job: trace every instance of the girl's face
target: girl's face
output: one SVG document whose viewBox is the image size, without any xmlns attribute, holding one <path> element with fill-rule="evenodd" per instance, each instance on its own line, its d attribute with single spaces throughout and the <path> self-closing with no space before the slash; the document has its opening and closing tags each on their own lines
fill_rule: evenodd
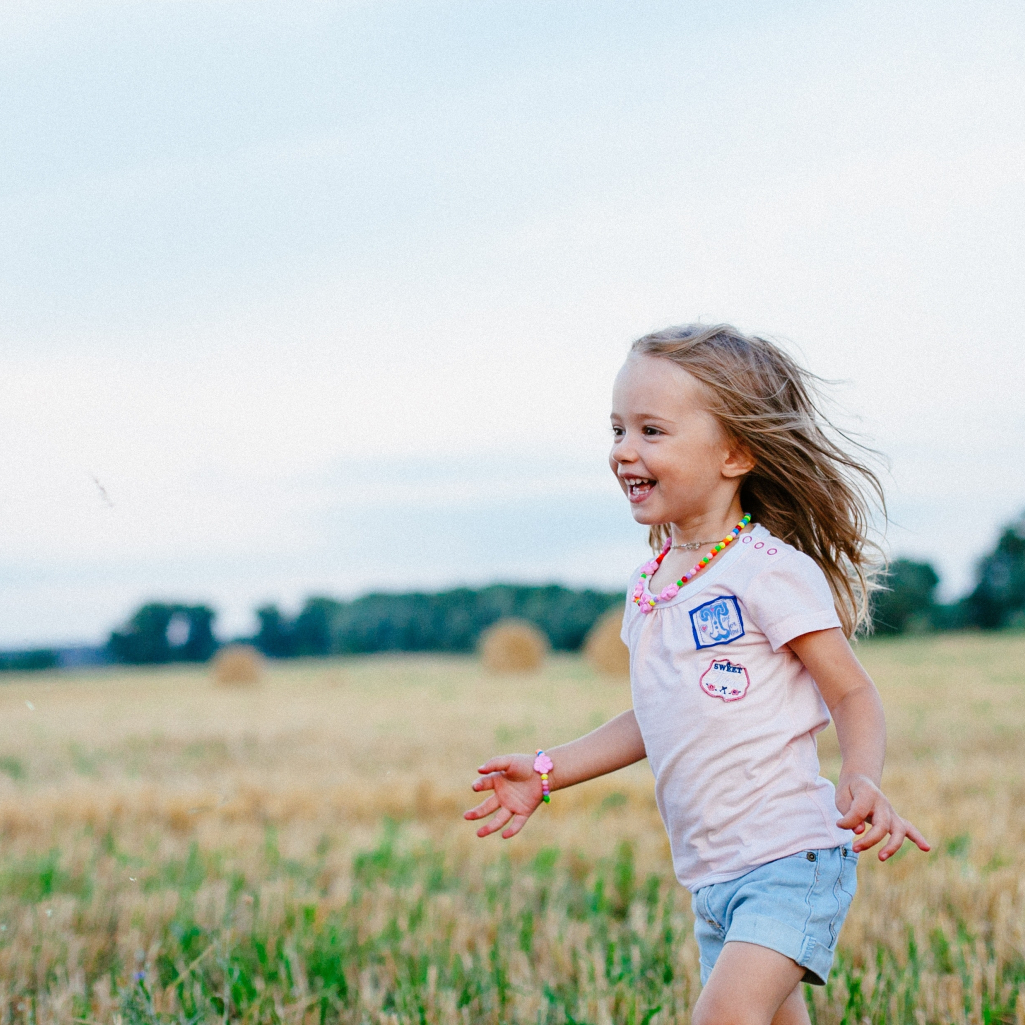
<svg viewBox="0 0 1025 1025">
<path fill-rule="evenodd" d="M 753 467 L 753 459 L 731 442 L 708 409 L 703 384 L 670 360 L 652 356 L 630 356 L 616 377 L 613 394 L 611 467 L 629 500 L 635 521 L 645 524 L 677 523 L 685 525 L 713 517 L 717 522 L 730 513 L 739 489 L 739 479 Z"/>
</svg>

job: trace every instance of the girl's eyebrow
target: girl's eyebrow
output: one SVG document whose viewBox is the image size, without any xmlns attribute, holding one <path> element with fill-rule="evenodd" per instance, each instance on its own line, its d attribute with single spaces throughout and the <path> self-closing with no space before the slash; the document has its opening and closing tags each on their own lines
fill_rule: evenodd
<svg viewBox="0 0 1025 1025">
<path fill-rule="evenodd" d="M 635 420 L 653 420 L 668 424 L 675 422 L 670 419 L 651 413 L 641 412 L 632 415 Z M 613 412 L 610 417 L 620 419 L 624 418 L 620 414 Z"/>
<path fill-rule="evenodd" d="M 674 422 L 671 420 L 653 413 L 642 412 L 633 414 L 632 416 L 637 419 L 659 420 L 666 423 Z M 610 418 L 615 418 L 622 419 L 624 415 L 614 410 L 610 414 Z"/>
</svg>

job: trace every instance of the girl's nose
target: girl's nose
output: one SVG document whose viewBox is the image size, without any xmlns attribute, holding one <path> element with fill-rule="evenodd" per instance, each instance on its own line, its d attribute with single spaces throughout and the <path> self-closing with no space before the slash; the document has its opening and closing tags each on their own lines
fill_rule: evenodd
<svg viewBox="0 0 1025 1025">
<path fill-rule="evenodd" d="M 637 456 L 629 442 L 624 439 L 618 442 L 612 449 L 611 456 L 614 461 L 621 464 L 636 461 Z"/>
</svg>

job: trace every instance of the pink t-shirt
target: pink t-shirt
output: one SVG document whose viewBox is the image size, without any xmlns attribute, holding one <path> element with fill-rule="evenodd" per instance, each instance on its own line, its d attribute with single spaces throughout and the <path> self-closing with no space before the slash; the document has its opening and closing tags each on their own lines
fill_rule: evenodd
<svg viewBox="0 0 1025 1025">
<path fill-rule="evenodd" d="M 833 847 L 849 841 L 853 834 L 838 827 L 833 784 L 820 776 L 815 737 L 829 722 L 829 712 L 809 672 L 786 645 L 789 640 L 806 633 L 840 626 L 827 580 L 815 562 L 756 524 L 721 553 L 701 576 L 645 615 L 630 598 L 641 569 L 631 579 L 622 636 L 629 648 L 633 706 L 656 782 L 656 800 L 669 835 L 677 879 L 690 890 L 736 878 L 760 865 L 803 850 Z"/>
</svg>

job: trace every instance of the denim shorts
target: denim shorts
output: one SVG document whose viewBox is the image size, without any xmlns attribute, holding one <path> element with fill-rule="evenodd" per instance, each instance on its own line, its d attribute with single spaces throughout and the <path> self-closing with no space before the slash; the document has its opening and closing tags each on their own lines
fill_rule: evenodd
<svg viewBox="0 0 1025 1025">
<path fill-rule="evenodd" d="M 758 866 L 737 879 L 705 886 L 693 893 L 692 906 L 695 917 L 695 931 L 700 953 L 701 982 L 704 986 L 726 941 L 743 941 L 778 951 L 805 969 L 804 981 L 823 986 L 832 964 L 836 942 L 856 889 L 857 855 L 849 844 L 834 848 L 804 851 Z"/>
</svg>

